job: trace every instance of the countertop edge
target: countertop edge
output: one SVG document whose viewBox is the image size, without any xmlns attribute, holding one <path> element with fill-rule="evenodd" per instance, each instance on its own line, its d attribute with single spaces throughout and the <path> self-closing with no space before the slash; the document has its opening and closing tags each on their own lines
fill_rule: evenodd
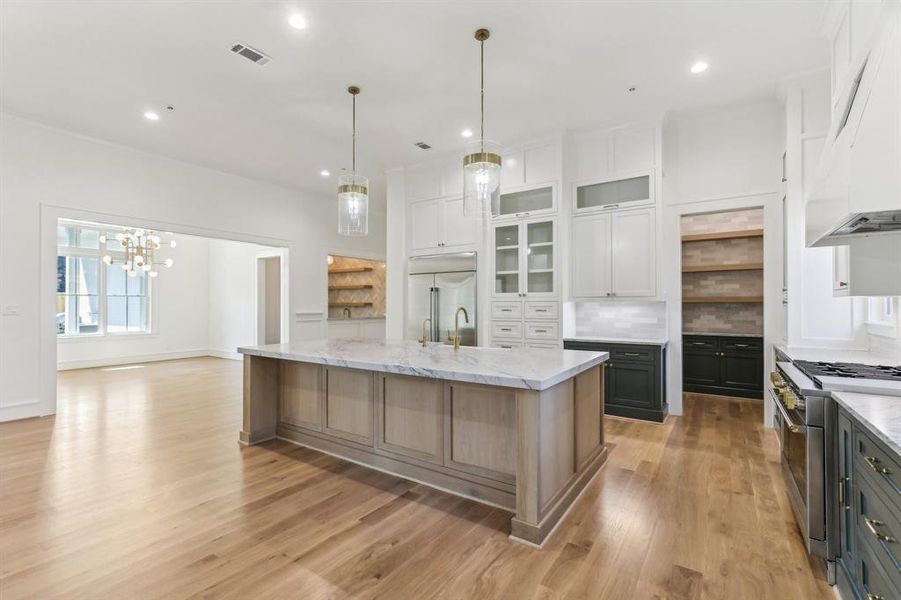
<svg viewBox="0 0 901 600">
<path fill-rule="evenodd" d="M 891 438 L 889 434 L 887 433 L 863 414 L 854 406 L 855 402 L 865 402 L 867 398 L 874 398 L 889 400 L 893 400 L 898 403 L 899 415 L 899 419 L 901 419 L 901 397 L 872 394 L 865 394 L 853 392 L 832 392 L 832 397 L 836 403 L 849 412 L 854 419 L 870 433 L 876 437 L 891 450 L 901 460 L 901 437 L 897 440 Z"/>
<path fill-rule="evenodd" d="M 336 358 L 329 358 L 313 355 L 287 355 L 281 352 L 265 350 L 249 347 L 240 347 L 236 350 L 241 354 L 317 364 L 404 375 L 416 376 L 437 379 L 536 391 L 543 391 L 577 375 L 608 360 L 609 352 L 595 352 L 596 356 L 578 365 L 564 370 L 546 379 L 542 380 L 500 375 L 484 375 L 438 369 L 425 369 L 411 366 L 376 362 L 359 361 Z"/>
<path fill-rule="evenodd" d="M 568 341 L 577 342 L 598 343 L 621 344 L 644 345 L 651 345 L 663 347 L 668 346 L 669 340 L 631 339 L 607 338 L 602 337 L 582 336 L 570 336 L 562 338 L 564 342 Z"/>
</svg>

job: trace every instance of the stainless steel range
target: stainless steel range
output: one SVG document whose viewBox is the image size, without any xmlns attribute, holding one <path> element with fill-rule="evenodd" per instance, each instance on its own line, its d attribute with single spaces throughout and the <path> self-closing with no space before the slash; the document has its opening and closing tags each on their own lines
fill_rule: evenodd
<svg viewBox="0 0 901 600">
<path fill-rule="evenodd" d="M 834 563 L 837 547 L 837 466 L 834 462 L 836 408 L 830 394 L 834 391 L 853 391 L 864 392 L 878 389 L 881 394 L 901 394 L 901 367 L 842 363 L 779 360 L 770 376 L 773 385 L 770 391 L 777 409 L 775 420 L 780 442 L 782 469 L 789 492 L 792 508 L 809 552 L 826 560 L 830 582 L 834 582 Z"/>
</svg>

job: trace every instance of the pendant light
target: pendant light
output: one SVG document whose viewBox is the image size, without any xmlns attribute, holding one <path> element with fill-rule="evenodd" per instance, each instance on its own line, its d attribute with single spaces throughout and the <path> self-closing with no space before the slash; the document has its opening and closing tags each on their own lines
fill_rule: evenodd
<svg viewBox="0 0 901 600">
<path fill-rule="evenodd" d="M 355 151 L 356 129 L 355 105 L 356 97 L 360 92 L 360 88 L 356 86 L 349 86 L 348 91 L 352 96 L 352 168 L 350 173 L 341 174 L 338 179 L 338 233 L 347 236 L 364 236 L 368 234 L 368 178 L 357 174 L 355 167 Z"/>
<path fill-rule="evenodd" d="M 483 28 L 477 30 L 474 36 L 480 45 L 480 103 L 481 119 L 480 138 L 467 144 L 466 153 L 463 159 L 464 177 L 464 215 L 481 218 L 500 215 L 499 192 L 501 161 L 498 143 L 485 139 L 484 124 L 484 43 L 490 36 L 489 30 Z"/>
</svg>

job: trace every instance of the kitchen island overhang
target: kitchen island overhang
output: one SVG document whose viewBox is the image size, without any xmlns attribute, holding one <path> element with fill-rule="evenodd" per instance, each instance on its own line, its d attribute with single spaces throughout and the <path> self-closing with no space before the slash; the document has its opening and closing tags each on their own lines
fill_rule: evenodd
<svg viewBox="0 0 901 600">
<path fill-rule="evenodd" d="M 240 442 L 251 445 L 275 438 L 291 441 L 357 463 L 514 512 L 511 524 L 511 538 L 541 545 L 607 458 L 603 427 L 605 353 L 550 349 L 504 349 L 465 347 L 456 350 L 446 345 L 364 340 L 323 340 L 239 348 L 244 357 L 244 412 Z"/>
</svg>

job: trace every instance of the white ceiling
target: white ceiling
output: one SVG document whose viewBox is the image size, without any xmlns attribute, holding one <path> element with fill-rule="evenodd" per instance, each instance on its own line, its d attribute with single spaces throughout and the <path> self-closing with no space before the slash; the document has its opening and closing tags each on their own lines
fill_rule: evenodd
<svg viewBox="0 0 901 600">
<path fill-rule="evenodd" d="M 358 100 L 358 170 L 379 182 L 384 168 L 422 160 L 429 155 L 412 145 L 419 140 L 432 144 L 434 154 L 462 148 L 461 129 L 478 127 L 478 46 L 471 36 L 478 26 L 490 27 L 493 36 L 486 44 L 487 137 L 509 143 L 570 127 L 615 123 L 672 110 L 694 109 L 773 97 L 779 78 L 826 64 L 827 47 L 817 34 L 822 1 L 466 2 L 319 2 L 3 0 L 0 12 L 0 107 L 4 111 L 137 148 L 297 188 L 332 193 L 335 173 L 350 163 L 350 98 L 345 89 L 351 83 L 363 88 Z M 238 39 L 269 53 L 274 60 L 261 68 L 227 50 Z M 303 31 L 292 29 L 286 21 L 292 12 L 302 12 L 310 25 Z M 710 70 L 698 77 L 687 71 L 699 57 L 710 61 Z M 163 120 L 153 123 L 141 116 L 148 108 L 160 111 Z M 323 167 L 333 173 L 329 181 L 318 174 Z M 168 114 L 162 107 L 171 103 L 177 110 Z"/>
</svg>

